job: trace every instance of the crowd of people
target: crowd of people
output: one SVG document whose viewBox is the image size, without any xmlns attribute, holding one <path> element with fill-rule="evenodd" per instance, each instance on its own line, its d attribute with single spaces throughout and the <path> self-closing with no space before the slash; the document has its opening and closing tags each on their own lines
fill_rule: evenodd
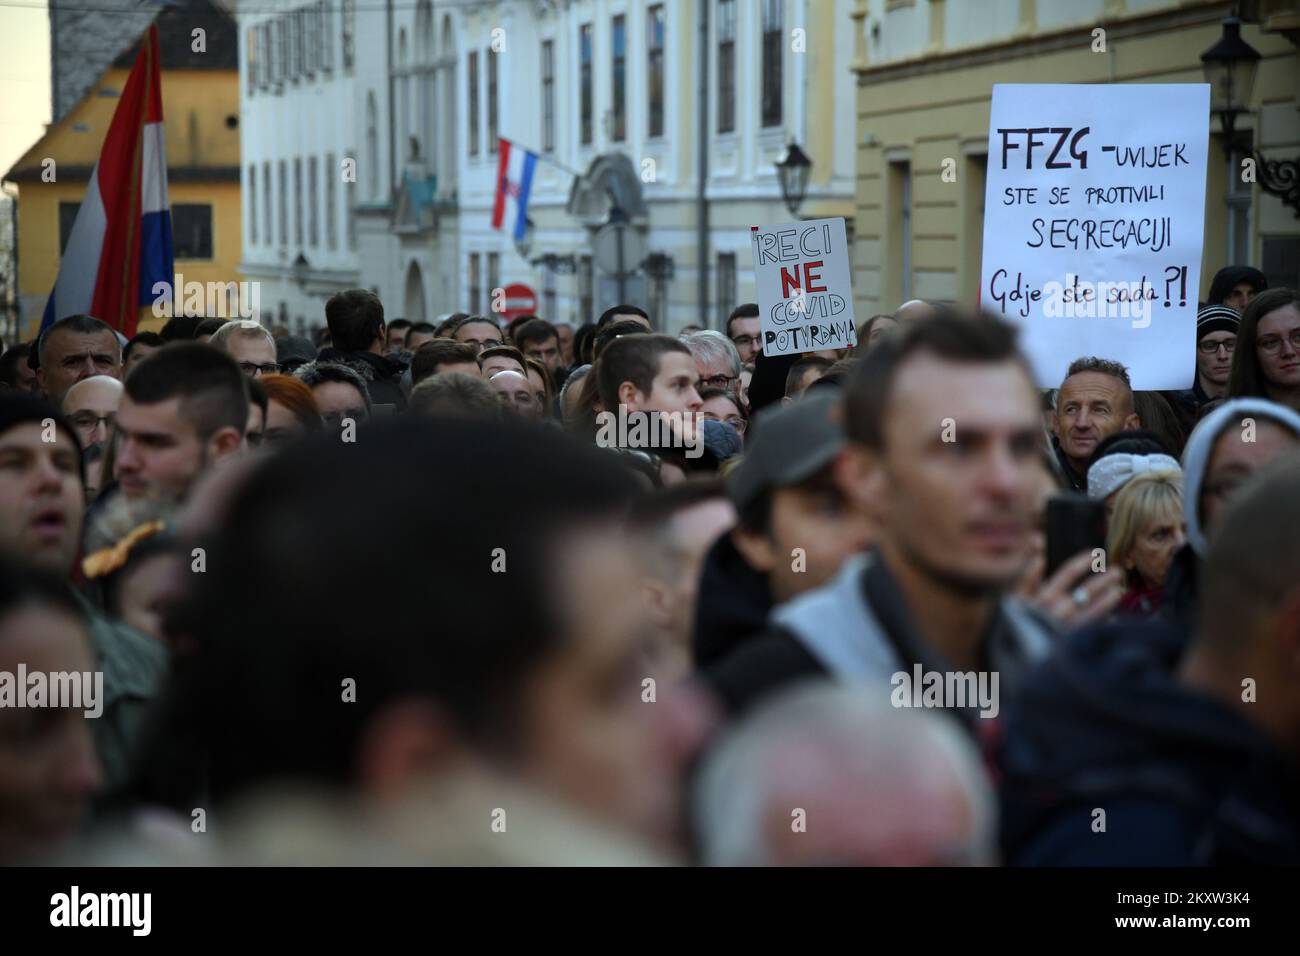
<svg viewBox="0 0 1300 956">
<path fill-rule="evenodd" d="M 860 323 L 854 348 L 796 355 L 765 355 L 758 306 L 739 304 L 722 327 L 662 334 L 644 309 L 622 304 L 578 328 L 540 318 L 455 313 L 437 324 L 388 319 L 377 296 L 359 289 L 333 295 L 314 339 L 248 320 L 177 319 L 127 340 L 94 316 L 70 315 L 0 354 L 0 861 L 294 864 L 1181 865 L 1300 863 L 1300 318 L 1300 292 L 1270 288 L 1256 269 L 1226 267 L 1199 309 L 1186 391 L 1135 392 L 1126 367 L 1108 356 L 1078 356 L 1057 388 L 1039 389 L 1011 325 L 956 303 L 912 301 Z M 18 675 L 91 674 L 103 683 L 98 700 L 34 699 Z"/>
</svg>

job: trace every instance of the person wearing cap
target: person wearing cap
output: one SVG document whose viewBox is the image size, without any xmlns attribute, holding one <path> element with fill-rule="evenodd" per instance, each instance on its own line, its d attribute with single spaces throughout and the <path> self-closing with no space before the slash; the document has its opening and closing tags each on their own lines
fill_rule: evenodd
<svg viewBox="0 0 1300 956">
<path fill-rule="evenodd" d="M 842 394 L 838 388 L 818 389 L 789 406 L 774 406 L 761 412 L 754 424 L 754 438 L 740 462 L 727 476 L 727 491 L 739 517 L 737 526 L 716 542 L 705 559 L 694 626 L 693 655 L 699 668 L 715 664 L 763 628 L 773 604 L 787 601 L 830 580 L 849 557 L 865 550 L 872 541 L 873 524 L 868 515 L 852 507 L 834 481 L 834 468 L 846 445 L 842 422 Z"/>
<path fill-rule="evenodd" d="M 69 580 L 79 548 L 85 507 L 84 463 L 75 428 L 56 408 L 35 396 L 8 390 L 0 393 L 0 514 L 0 552 L 9 553 L 17 562 Z M 89 624 L 96 657 L 96 669 L 103 673 L 103 714 L 93 722 L 97 749 L 104 768 L 106 793 L 125 785 L 146 711 L 156 695 L 166 671 L 167 655 L 163 645 L 100 613 L 68 583 Z"/>
<path fill-rule="evenodd" d="M 889 699 L 917 673 L 930 684 L 934 674 L 949 688 L 954 674 L 990 686 L 995 674 L 999 689 L 973 697 L 952 691 L 935 705 L 954 718 L 993 755 L 1000 701 L 1012 699 L 1033 665 L 1046 656 L 1054 641 L 1055 625 L 1010 595 L 1031 562 L 1035 511 L 1042 484 L 1040 401 L 1029 365 L 1017 348 L 1015 327 L 998 319 L 944 309 L 873 348 L 854 372 L 845 396 L 846 447 L 832 468 L 836 485 L 857 511 L 879 516 L 874 549 L 846 560 L 831 581 L 773 609 L 766 629 L 703 674 L 731 712 L 744 711 L 773 691 L 797 680 L 817 677 L 859 682 L 865 691 Z"/>
<path fill-rule="evenodd" d="M 1190 422 L 1195 422 L 1201 409 L 1211 401 L 1226 396 L 1241 317 L 1237 311 L 1225 305 L 1210 304 L 1201 307 L 1197 313 L 1197 339 L 1196 372 L 1192 388 L 1169 393 L 1169 397 L 1175 403 Z"/>
</svg>

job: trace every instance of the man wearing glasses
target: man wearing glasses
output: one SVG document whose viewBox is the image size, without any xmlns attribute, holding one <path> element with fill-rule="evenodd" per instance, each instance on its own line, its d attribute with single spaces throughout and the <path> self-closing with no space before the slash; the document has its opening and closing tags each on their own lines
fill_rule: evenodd
<svg viewBox="0 0 1300 956">
<path fill-rule="evenodd" d="M 276 344 L 269 331 L 257 322 L 249 320 L 233 320 L 225 324 L 211 337 L 208 344 L 225 352 L 235 360 L 246 377 L 255 378 L 260 375 L 277 373 L 280 369 L 277 360 Z"/>
<path fill-rule="evenodd" d="M 69 389 L 63 400 L 62 410 L 75 429 L 83 449 L 86 465 L 86 491 L 88 500 L 93 500 L 103 485 L 101 478 L 103 455 L 113 432 L 117 410 L 123 393 L 123 384 L 112 376 L 100 375 L 80 380 Z"/>
<path fill-rule="evenodd" d="M 1197 311 L 1197 342 L 1196 377 L 1192 391 L 1197 407 L 1202 406 L 1211 400 L 1226 395 L 1240 319 L 1240 315 L 1233 309 L 1220 305 L 1208 305 Z"/>
<path fill-rule="evenodd" d="M 740 398 L 741 359 L 737 348 L 728 337 L 714 329 L 683 334 L 680 339 L 689 349 L 695 361 L 700 379 L 698 389 L 718 388 Z"/>
<path fill-rule="evenodd" d="M 742 365 L 753 363 L 761 350 L 761 332 L 758 305 L 754 303 L 745 303 L 736 307 L 727 319 L 726 334 L 738 351 Z"/>
</svg>

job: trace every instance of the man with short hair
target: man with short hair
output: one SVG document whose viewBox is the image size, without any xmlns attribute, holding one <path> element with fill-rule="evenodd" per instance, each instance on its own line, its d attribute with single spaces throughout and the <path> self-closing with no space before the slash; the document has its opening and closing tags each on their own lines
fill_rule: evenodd
<svg viewBox="0 0 1300 956">
<path fill-rule="evenodd" d="M 1012 864 L 1060 866 L 1300 866 L 1300 694 L 1296 638 L 1300 616 L 1300 502 L 1300 458 L 1293 451 L 1252 478 L 1229 503 L 1209 536 L 1202 600 L 1190 632 L 1161 623 L 1116 622 L 1072 636 L 1030 681 L 1009 723 L 1003 758 L 1003 841 L 1006 859 Z"/>
<path fill-rule="evenodd" d="M 1141 428 L 1139 418 L 1134 409 L 1134 400 L 1127 369 L 1120 363 L 1093 356 L 1078 358 L 1071 364 L 1056 397 L 1055 434 L 1056 455 L 1072 488 L 1085 491 L 1087 468 L 1093 451 L 1099 442 L 1116 432 Z"/>
<path fill-rule="evenodd" d="M 11 346 L 0 355 L 0 389 L 15 389 L 25 392 L 32 392 L 37 388 L 36 371 L 29 363 L 29 357 L 33 347 L 30 343 L 20 343 Z"/>
<path fill-rule="evenodd" d="M 93 501 L 103 486 L 102 465 L 107 442 L 112 435 L 117 412 L 123 392 L 123 385 L 118 379 L 108 376 L 92 376 L 73 385 L 65 396 L 62 409 L 75 428 L 86 459 L 86 487 L 88 500 Z"/>
<path fill-rule="evenodd" d="M 407 337 L 412 325 L 410 321 L 403 319 L 396 319 L 387 324 L 387 334 L 386 343 L 383 350 L 385 355 L 391 355 L 407 349 Z"/>
<path fill-rule="evenodd" d="M 816 356 L 809 356 L 798 360 L 791 367 L 787 375 L 784 395 L 782 403 L 787 405 L 793 402 L 803 394 L 809 386 L 823 377 L 835 363 L 827 358 Z"/>
<path fill-rule="evenodd" d="M 270 332 L 257 322 L 249 320 L 231 320 L 216 331 L 207 344 L 228 354 L 237 362 L 242 372 L 249 378 L 279 372 L 276 343 Z"/>
<path fill-rule="evenodd" d="M 621 304 L 609 308 L 601 315 L 596 324 L 596 330 L 600 332 L 606 325 L 621 321 L 633 321 L 644 326 L 647 331 L 654 331 L 649 315 L 644 309 L 633 305 Z"/>
<path fill-rule="evenodd" d="M 478 353 L 478 363 L 480 367 L 482 376 L 486 380 L 490 380 L 498 371 L 509 370 L 516 371 L 526 375 L 524 357 L 520 351 L 511 346 L 500 345 L 487 348 Z"/>
<path fill-rule="evenodd" d="M 730 314 L 726 322 L 726 336 L 730 339 L 737 349 L 742 365 L 752 364 L 762 350 L 761 327 L 758 304 L 754 303 L 746 303 L 737 306 Z"/>
<path fill-rule="evenodd" d="M 79 549 L 86 498 L 84 485 L 82 452 L 73 426 L 59 411 L 37 396 L 13 391 L 0 392 L 0 548 L 20 563 L 69 580 Z M 111 794 L 127 782 L 146 715 L 166 673 L 167 657 L 164 645 L 98 613 L 69 583 L 68 588 L 89 621 L 98 671 L 103 673 L 103 714 L 92 722 L 98 752 L 104 768 L 105 791 Z"/>
<path fill-rule="evenodd" d="M 484 349 L 504 344 L 501 329 L 493 319 L 483 315 L 469 315 L 457 325 L 452 335 L 453 340 L 467 345 L 475 350 L 476 355 Z"/>
<path fill-rule="evenodd" d="M 443 338 L 436 338 L 423 344 L 414 352 L 411 363 L 412 385 L 417 385 L 433 375 L 445 372 L 454 372 L 481 378 L 480 369 L 475 350 L 468 345 Z"/>
<path fill-rule="evenodd" d="M 695 414 L 702 403 L 698 392 L 699 376 L 694 358 L 686 345 L 677 339 L 656 333 L 620 337 L 609 344 L 602 353 L 595 369 L 600 400 L 605 411 L 616 412 L 620 404 L 630 412 L 654 412 Z"/>
<path fill-rule="evenodd" d="M 164 346 L 166 342 L 158 332 L 138 332 L 125 346 L 123 352 L 123 366 L 122 373 L 123 377 L 141 360 Z"/>
<path fill-rule="evenodd" d="M 571 368 L 574 364 L 573 348 L 574 344 L 574 328 L 569 322 L 559 322 L 554 324 L 561 350 L 563 368 Z"/>
<path fill-rule="evenodd" d="M 689 349 L 696 362 L 701 388 L 719 388 L 727 391 L 739 399 L 741 360 L 735 345 L 723 334 L 715 330 L 704 330 L 681 335 L 681 340 Z"/>
<path fill-rule="evenodd" d="M 392 405 L 399 410 L 405 407 L 406 401 L 400 382 L 405 364 L 383 354 L 387 340 L 383 306 L 377 295 L 365 289 L 351 289 L 333 295 L 326 304 L 326 317 L 332 341 L 332 349 L 324 351 L 320 357 L 328 361 L 341 360 L 368 367 L 370 372 L 367 386 L 371 402 Z"/>
<path fill-rule="evenodd" d="M 431 323 L 425 322 L 413 323 L 407 333 L 405 344 L 405 351 L 415 353 L 420 347 L 436 338 L 436 327 Z"/>
<path fill-rule="evenodd" d="M 337 429 L 349 419 L 356 425 L 368 420 L 371 413 L 371 399 L 366 382 L 358 372 L 343 364 L 318 360 L 300 367 L 295 375 L 313 391 L 323 422 Z"/>
<path fill-rule="evenodd" d="M 249 394 L 245 376 L 233 359 L 220 350 L 195 343 L 175 343 L 140 364 L 127 379 L 116 422 L 117 444 L 114 475 L 128 500 L 150 496 L 182 502 L 201 473 L 216 462 L 242 451 L 249 414 Z"/>
<path fill-rule="evenodd" d="M 862 681 L 870 693 L 892 700 L 901 673 L 919 689 L 934 673 L 951 692 L 937 702 L 992 751 L 1001 701 L 1012 697 L 1033 664 L 1047 654 L 1054 638 L 1048 625 L 1006 594 L 1021 579 L 1029 562 L 1041 476 L 1038 396 L 1028 364 L 1017 348 L 1015 327 L 992 317 L 944 311 L 873 348 L 854 372 L 845 403 L 848 449 L 835 469 L 836 482 L 857 509 L 878 517 L 876 548 L 846 561 L 830 582 L 775 609 L 766 631 L 705 672 L 730 707 L 743 710 L 769 691 L 801 677 L 824 675 Z M 956 432 L 946 432 L 944 422 L 954 417 Z"/>
<path fill-rule="evenodd" d="M 515 332 L 514 341 L 517 348 L 527 357 L 532 357 L 543 363 L 553 375 L 557 375 L 563 367 L 562 352 L 558 333 L 555 327 L 544 319 L 534 318 L 522 324 Z"/>
<path fill-rule="evenodd" d="M 503 410 L 501 401 L 490 385 L 481 378 L 475 365 L 475 371 L 471 373 L 450 370 L 438 372 L 422 379 L 415 385 L 409 397 L 408 412 L 417 415 L 465 417 L 491 421 L 500 421 Z"/>
<path fill-rule="evenodd" d="M 59 408 L 67 391 L 75 382 L 99 374 L 121 379 L 121 348 L 116 335 L 109 325 L 89 315 L 71 315 L 57 321 L 42 333 L 38 341 L 36 356 L 36 376 L 39 387 L 52 404 Z"/>
</svg>

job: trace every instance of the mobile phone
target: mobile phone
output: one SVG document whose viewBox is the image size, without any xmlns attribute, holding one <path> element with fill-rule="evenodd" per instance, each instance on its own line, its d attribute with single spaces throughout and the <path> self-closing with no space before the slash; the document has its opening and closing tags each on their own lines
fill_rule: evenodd
<svg viewBox="0 0 1300 956">
<path fill-rule="evenodd" d="M 1046 577 L 1050 578 L 1066 561 L 1083 551 L 1092 551 L 1105 546 L 1105 504 L 1103 500 L 1090 498 L 1079 493 L 1060 493 L 1048 499 L 1045 518 L 1047 545 Z"/>
</svg>

